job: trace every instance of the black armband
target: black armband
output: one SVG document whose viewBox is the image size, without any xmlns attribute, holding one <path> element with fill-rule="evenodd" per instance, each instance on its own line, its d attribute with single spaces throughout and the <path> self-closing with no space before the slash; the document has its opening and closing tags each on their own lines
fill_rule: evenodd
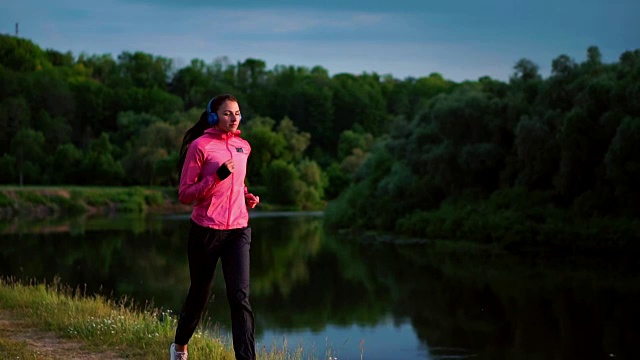
<svg viewBox="0 0 640 360">
<path fill-rule="evenodd" d="M 221 181 L 227 178 L 231 173 L 226 164 L 222 164 L 217 170 L 216 173 L 220 181 Z"/>
</svg>

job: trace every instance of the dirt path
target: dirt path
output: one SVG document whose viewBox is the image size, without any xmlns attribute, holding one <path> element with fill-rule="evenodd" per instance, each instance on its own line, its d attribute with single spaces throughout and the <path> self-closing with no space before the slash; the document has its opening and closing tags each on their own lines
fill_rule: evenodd
<svg viewBox="0 0 640 360">
<path fill-rule="evenodd" d="M 33 351 L 36 355 L 38 360 L 61 360 L 65 359 L 84 360 L 96 360 L 100 359 L 125 360 L 114 353 L 90 351 L 83 349 L 83 342 L 60 338 L 52 332 L 48 332 L 42 331 L 30 326 L 25 321 L 18 319 L 11 311 L 0 310 L 0 337 L 8 340 L 26 343 L 29 349 Z"/>
</svg>

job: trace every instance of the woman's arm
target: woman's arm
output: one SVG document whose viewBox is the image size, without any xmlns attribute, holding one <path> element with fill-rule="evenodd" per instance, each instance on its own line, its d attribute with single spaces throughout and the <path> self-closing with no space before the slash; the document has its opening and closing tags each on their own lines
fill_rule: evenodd
<svg viewBox="0 0 640 360">
<path fill-rule="evenodd" d="M 208 189 L 215 185 L 217 178 L 213 175 L 200 178 L 201 171 L 205 160 L 203 152 L 193 143 L 188 148 L 181 174 L 178 197 L 180 202 L 187 205 L 204 195 Z"/>
</svg>

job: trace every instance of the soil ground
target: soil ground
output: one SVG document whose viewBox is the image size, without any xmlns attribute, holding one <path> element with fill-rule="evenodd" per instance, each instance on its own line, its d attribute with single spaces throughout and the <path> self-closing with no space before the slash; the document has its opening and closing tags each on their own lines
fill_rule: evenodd
<svg viewBox="0 0 640 360">
<path fill-rule="evenodd" d="M 4 310 L 0 310 L 0 338 L 26 344 L 29 349 L 35 354 L 38 360 L 61 360 L 65 359 L 86 360 L 125 360 L 115 353 L 98 351 L 87 350 L 86 346 L 80 341 L 61 338 L 52 332 L 48 332 L 37 329 L 31 326 L 25 321 L 18 318 L 12 312 Z"/>
</svg>

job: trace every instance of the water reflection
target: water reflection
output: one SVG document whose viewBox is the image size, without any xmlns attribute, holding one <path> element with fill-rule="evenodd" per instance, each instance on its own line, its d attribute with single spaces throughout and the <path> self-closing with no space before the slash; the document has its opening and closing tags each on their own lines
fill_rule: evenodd
<svg viewBox="0 0 640 360">
<path fill-rule="evenodd" d="M 636 262 L 619 259 L 596 260 L 542 256 L 523 258 L 468 252 L 443 252 L 424 245 L 398 245 L 355 241 L 325 234 L 320 214 L 255 214 L 252 218 L 252 302 L 256 312 L 259 344 L 269 347 L 280 346 L 286 338 L 290 349 L 299 343 L 320 358 L 330 354 L 341 359 L 425 359 L 452 358 L 495 359 L 533 359 L 640 358 L 635 346 L 640 340 L 640 333 L 635 319 L 639 319 L 640 277 Z M 76 219 L 31 223 L 15 221 L 0 224 L 0 272 L 5 276 L 50 281 L 58 275 L 64 283 L 117 298 L 127 296 L 142 304 L 150 302 L 155 306 L 178 311 L 188 288 L 188 268 L 185 241 L 189 226 L 187 215 L 159 217 Z M 214 286 L 214 301 L 207 311 L 209 322 L 230 328 L 222 275 L 218 271 Z"/>
</svg>

